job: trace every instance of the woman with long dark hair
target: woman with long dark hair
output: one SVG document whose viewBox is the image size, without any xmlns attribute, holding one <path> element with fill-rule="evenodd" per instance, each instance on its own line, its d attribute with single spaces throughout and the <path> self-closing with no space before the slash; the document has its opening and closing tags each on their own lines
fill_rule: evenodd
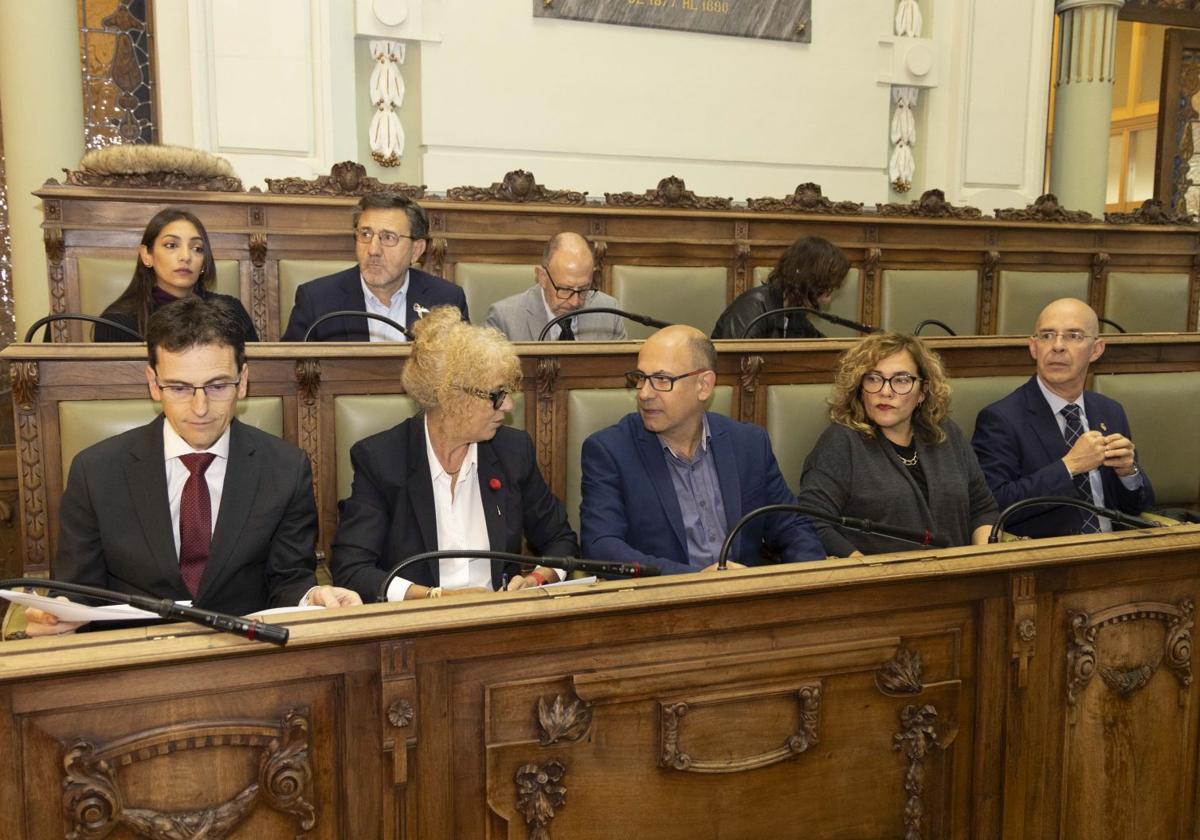
<svg viewBox="0 0 1200 840">
<path fill-rule="evenodd" d="M 165 208 L 152 218 L 144 231 L 132 280 L 122 294 L 102 312 L 102 317 L 144 334 L 150 315 L 160 307 L 193 295 L 205 298 L 219 298 L 230 304 L 243 324 L 246 341 L 259 341 L 258 336 L 250 316 L 238 299 L 211 291 L 216 281 L 216 268 L 206 229 L 194 214 L 178 208 Z M 134 340 L 127 334 L 98 323 L 93 334 L 96 342 L 127 342 Z"/>
</svg>

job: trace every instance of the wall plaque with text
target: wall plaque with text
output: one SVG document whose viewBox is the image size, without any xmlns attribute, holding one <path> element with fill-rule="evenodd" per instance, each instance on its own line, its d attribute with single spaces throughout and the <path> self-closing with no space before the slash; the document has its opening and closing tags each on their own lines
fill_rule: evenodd
<svg viewBox="0 0 1200 840">
<path fill-rule="evenodd" d="M 811 0 L 532 0 L 534 16 L 735 36 L 811 43 Z"/>
</svg>

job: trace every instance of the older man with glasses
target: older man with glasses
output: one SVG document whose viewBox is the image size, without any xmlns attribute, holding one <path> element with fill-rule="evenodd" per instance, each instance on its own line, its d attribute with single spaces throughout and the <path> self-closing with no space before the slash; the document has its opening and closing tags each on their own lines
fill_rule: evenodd
<svg viewBox="0 0 1200 840">
<path fill-rule="evenodd" d="M 672 573 L 711 570 L 716 564 L 726 535 L 744 514 L 766 505 L 795 503 L 795 498 L 784 481 L 765 430 L 756 425 L 738 422 L 707 410 L 716 386 L 716 351 L 710 339 L 694 327 L 679 325 L 662 329 L 646 340 L 638 356 L 638 368 L 626 374 L 630 385 L 637 390 L 637 411 L 589 437 L 583 444 L 581 526 L 584 555 L 595 559 L 648 563 Z M 755 565 L 771 557 L 787 562 L 824 558 L 825 552 L 809 520 L 795 513 L 776 513 L 751 520 L 732 549 L 730 565 Z"/>
<path fill-rule="evenodd" d="M 352 221 L 357 266 L 301 284 L 296 290 L 295 303 L 281 341 L 301 341 L 321 317 L 337 312 L 370 313 L 392 320 L 409 331 L 421 317 L 437 305 L 452 305 L 459 309 L 465 321 L 469 315 L 464 291 L 454 284 L 412 267 L 425 253 L 429 224 L 424 209 L 403 195 L 384 193 L 366 194 L 355 208 Z M 406 335 L 380 319 L 344 314 L 319 323 L 308 340 L 325 341 L 405 341 Z"/>
<path fill-rule="evenodd" d="M 565 232 L 556 235 L 546 245 L 541 264 L 535 268 L 537 284 L 524 291 L 499 301 L 490 308 L 486 324 L 501 330 L 511 341 L 534 341 L 551 319 L 590 307 L 618 307 L 616 299 L 595 289 L 593 253 L 586 240 L 578 234 Z M 586 313 L 569 318 L 552 327 L 546 338 L 550 340 L 606 341 L 627 339 L 625 324 L 619 316 L 608 313 Z"/>
<path fill-rule="evenodd" d="M 1045 496 L 1070 496 L 1135 515 L 1155 504 L 1151 482 L 1139 466 L 1129 424 L 1122 406 L 1112 399 L 1085 389 L 1089 366 L 1102 356 L 1105 346 L 1096 314 L 1084 301 L 1066 298 L 1052 302 L 1041 312 L 1028 345 L 1036 366 L 1036 375 L 1011 394 L 979 412 L 972 442 L 986 479 L 1001 510 L 1025 498 Z M 1111 530 L 1111 521 L 1088 512 L 1062 506 L 1034 506 L 1007 519 L 1006 530 L 1033 538 Z"/>
<path fill-rule="evenodd" d="M 85 449 L 74 458 L 61 502 L 59 543 L 53 569 L 55 579 L 133 594 L 194 602 L 196 606 L 241 615 L 268 608 L 305 604 L 332 607 L 362 603 L 353 591 L 318 585 L 315 574 L 316 511 L 309 458 L 295 446 L 235 419 L 237 401 L 246 395 L 249 373 L 245 358 L 244 333 L 238 313 L 224 300 L 191 297 L 161 308 L 148 320 L 146 374 L 150 395 L 163 409 L 156 420 Z M 26 614 L 30 636 L 69 632 L 80 625 L 59 622 L 45 612 L 30 609 Z"/>
</svg>

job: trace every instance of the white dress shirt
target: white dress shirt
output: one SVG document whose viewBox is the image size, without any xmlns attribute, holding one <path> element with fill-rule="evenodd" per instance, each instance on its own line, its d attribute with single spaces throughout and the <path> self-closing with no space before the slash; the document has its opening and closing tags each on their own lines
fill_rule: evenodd
<svg viewBox="0 0 1200 840">
<path fill-rule="evenodd" d="M 426 423 L 425 428 L 426 451 L 432 482 L 438 545 L 438 550 L 490 550 L 490 544 L 478 478 L 477 444 L 471 443 L 458 473 L 458 479 L 451 493 L 451 477 L 440 463 L 434 450 Z M 446 589 L 477 587 L 492 590 L 491 560 L 485 558 L 475 559 L 451 558 L 439 560 L 439 585 Z M 402 600 L 413 582 L 398 577 L 388 586 L 388 601 Z"/>
<path fill-rule="evenodd" d="M 399 290 L 394 293 L 389 304 L 384 305 L 360 276 L 366 311 L 387 317 L 403 326 L 407 324 L 406 317 L 407 289 L 410 275 L 406 272 L 404 280 Z M 369 331 L 369 342 L 402 342 L 407 340 L 404 334 L 383 322 L 375 319 L 367 319 Z"/>
<path fill-rule="evenodd" d="M 552 327 L 547 334 L 545 340 L 558 340 L 562 330 L 561 324 L 564 322 L 560 322 Z M 544 290 L 540 297 L 547 315 L 547 321 L 557 317 L 550 307 L 546 300 Z M 578 316 L 572 316 L 568 321 L 574 334 L 578 337 Z"/>
<path fill-rule="evenodd" d="M 1065 437 L 1066 419 L 1061 412 L 1064 407 L 1071 403 L 1053 392 L 1044 384 L 1039 375 L 1037 383 L 1055 418 L 1060 432 Z M 1094 504 L 1107 508 L 1099 467 L 1090 471 L 1088 477 Z M 1131 476 L 1117 476 L 1126 488 L 1133 491 L 1142 485 L 1142 477 L 1140 471 Z M 1079 408 L 1083 433 L 1090 431 L 1082 392 L 1073 403 Z M 1097 518 L 1101 531 L 1112 532 L 1111 519 L 1097 514 Z"/>
</svg>

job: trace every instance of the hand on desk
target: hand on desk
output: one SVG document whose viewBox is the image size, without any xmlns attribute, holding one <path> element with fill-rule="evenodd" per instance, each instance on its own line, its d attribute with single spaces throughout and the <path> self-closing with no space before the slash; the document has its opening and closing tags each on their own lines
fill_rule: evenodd
<svg viewBox="0 0 1200 840">
<path fill-rule="evenodd" d="M 307 600 L 307 606 L 318 606 L 328 608 L 336 608 L 363 604 L 361 598 L 355 591 L 339 587 L 326 586 L 317 586 L 308 593 Z"/>
<path fill-rule="evenodd" d="M 26 628 L 25 633 L 30 637 L 40 637 L 73 633 L 86 622 L 72 622 L 62 621 L 52 614 L 34 607 L 27 607 L 25 611 Z M 57 600 L 65 601 L 69 600 L 64 596 L 58 596 Z"/>
<path fill-rule="evenodd" d="M 558 581 L 558 575 L 553 571 L 545 567 L 538 567 L 526 575 L 518 575 L 509 580 L 506 590 L 513 591 L 540 586 L 548 582 Z"/>
</svg>

